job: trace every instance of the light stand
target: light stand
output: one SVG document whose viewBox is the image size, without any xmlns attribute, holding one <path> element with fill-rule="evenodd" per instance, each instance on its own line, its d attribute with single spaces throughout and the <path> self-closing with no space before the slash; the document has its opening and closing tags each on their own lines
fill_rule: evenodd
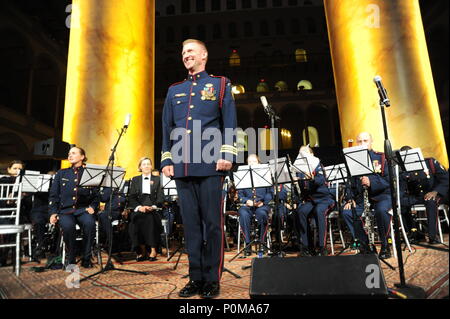
<svg viewBox="0 0 450 319">
<path fill-rule="evenodd" d="M 108 250 L 108 258 L 105 266 L 99 271 L 95 273 L 81 279 L 80 282 L 110 270 L 115 270 L 120 271 L 140 274 L 147 275 L 148 272 L 137 271 L 118 268 L 115 268 L 111 260 L 112 246 L 113 237 L 112 222 L 112 206 L 114 190 L 113 185 L 113 178 L 115 155 L 116 150 L 119 142 L 126 131 L 128 127 L 130 120 L 130 114 L 128 114 L 124 126 L 122 127 L 117 140 L 111 151 L 108 163 L 105 170 L 104 179 L 108 174 L 110 178 L 110 185 L 111 191 L 109 201 L 108 219 L 109 223 L 110 231 L 108 231 L 108 239 L 107 241 L 109 245 Z"/>
<path fill-rule="evenodd" d="M 387 91 L 382 85 L 380 76 L 375 76 L 374 81 L 378 88 L 378 92 L 380 97 L 380 109 L 382 117 L 384 136 L 384 151 L 387 161 L 391 199 L 393 214 L 393 222 L 395 241 L 395 248 L 397 252 L 398 265 L 399 269 L 400 283 L 396 283 L 395 285 L 401 293 L 412 298 L 426 298 L 426 294 L 424 289 L 420 287 L 408 284 L 406 284 L 404 270 L 404 266 L 400 239 L 399 226 L 399 222 L 396 187 L 399 187 L 398 181 L 394 181 L 394 176 L 393 163 L 394 157 L 390 140 L 389 139 L 386 119 L 385 108 L 390 106 L 390 102 L 387 96 Z"/>
</svg>

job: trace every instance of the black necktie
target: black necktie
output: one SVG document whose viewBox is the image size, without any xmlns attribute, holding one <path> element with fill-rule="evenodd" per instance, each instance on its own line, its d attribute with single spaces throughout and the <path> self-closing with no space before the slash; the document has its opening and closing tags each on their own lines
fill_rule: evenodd
<svg viewBox="0 0 450 319">
<path fill-rule="evenodd" d="M 148 180 L 150 178 L 146 177 L 145 176 L 144 180 Z"/>
</svg>

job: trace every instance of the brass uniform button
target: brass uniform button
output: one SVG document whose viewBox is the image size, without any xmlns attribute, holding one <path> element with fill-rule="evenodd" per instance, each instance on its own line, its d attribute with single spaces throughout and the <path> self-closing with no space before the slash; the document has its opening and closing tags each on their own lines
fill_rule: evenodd
<svg viewBox="0 0 450 319">
<path fill-rule="evenodd" d="M 195 92 L 193 92 L 192 91 L 191 96 L 195 96 Z"/>
<path fill-rule="evenodd" d="M 190 105 L 190 108 L 193 109 L 194 107 L 194 105 Z"/>
<path fill-rule="evenodd" d="M 191 130 L 187 130 L 187 134 L 190 134 L 191 132 Z"/>
<path fill-rule="evenodd" d="M 192 117 L 188 117 L 188 120 L 192 120 Z"/>
</svg>

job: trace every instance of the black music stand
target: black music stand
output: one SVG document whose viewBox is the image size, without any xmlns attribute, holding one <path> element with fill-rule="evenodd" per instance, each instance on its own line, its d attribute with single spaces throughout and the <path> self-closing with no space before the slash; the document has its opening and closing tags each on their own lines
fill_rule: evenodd
<svg viewBox="0 0 450 319">
<path fill-rule="evenodd" d="M 161 182 L 163 190 L 164 195 L 165 199 L 167 196 L 170 200 L 169 205 L 171 205 L 175 202 L 171 199 L 178 195 L 177 192 L 175 180 L 171 178 L 167 177 L 163 174 L 161 176 Z M 167 223 L 167 227 L 164 227 L 165 234 L 165 241 L 167 252 L 167 262 L 180 250 L 180 255 L 174 269 L 175 269 L 181 256 L 184 251 L 183 243 L 181 239 L 180 239 L 178 247 L 174 252 L 172 256 L 170 256 L 169 245 L 169 226 Z M 171 221 L 169 216 L 168 223 Z M 184 237 L 180 235 L 181 238 Z"/>
<path fill-rule="evenodd" d="M 267 164 L 258 164 L 256 165 L 250 165 L 240 166 L 237 171 L 233 173 L 235 184 L 236 190 L 243 189 L 247 189 L 251 188 L 253 190 L 257 188 L 268 187 L 272 187 L 272 178 L 269 165 Z M 257 244 L 259 250 L 251 252 L 257 253 L 258 255 L 262 255 L 262 250 L 264 247 L 267 251 L 271 251 L 265 244 L 260 242 L 258 227 L 256 227 L 255 233 L 255 237 L 249 244 L 244 246 L 238 253 L 228 261 L 231 262 L 240 255 L 243 251 L 249 247 L 251 248 L 252 244 Z M 246 269 L 252 266 L 244 266 L 243 269 Z M 257 210 L 253 205 L 252 210 Z"/>
<path fill-rule="evenodd" d="M 269 165 L 271 172 L 273 185 L 276 185 L 276 187 L 281 184 L 291 183 L 291 178 L 289 168 L 288 161 L 286 157 L 274 159 L 269 160 Z M 278 243 L 277 251 L 272 254 L 274 256 L 285 257 L 286 253 L 285 254 L 283 243 L 282 245 L 281 226 L 282 221 L 281 214 L 279 207 L 280 201 L 277 190 L 274 202 L 275 204 L 275 217 L 277 221 L 275 233 L 276 233 L 276 239 Z"/>
</svg>

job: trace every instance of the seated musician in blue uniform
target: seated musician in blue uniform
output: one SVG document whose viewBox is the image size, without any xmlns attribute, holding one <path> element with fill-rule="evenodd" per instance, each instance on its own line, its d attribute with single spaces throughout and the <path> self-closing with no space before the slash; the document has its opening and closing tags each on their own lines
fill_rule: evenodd
<svg viewBox="0 0 450 319">
<path fill-rule="evenodd" d="M 438 206 L 448 197 L 449 183 L 449 175 L 447 170 L 434 158 L 425 158 L 425 170 L 413 172 L 404 172 L 400 173 L 401 210 L 410 238 L 413 242 L 420 239 L 420 234 L 414 232 L 416 226 L 411 211 L 412 205 L 421 204 L 425 206 L 428 225 L 428 243 L 433 244 L 440 243 L 437 239 L 438 225 L 439 221 L 438 216 Z M 411 150 L 410 146 L 403 146 L 400 151 Z"/>
<path fill-rule="evenodd" d="M 344 207 L 343 214 L 344 219 L 353 236 L 357 238 L 360 233 L 358 240 L 364 243 L 368 243 L 367 233 L 362 229 L 363 225 L 360 219 L 364 209 L 364 203 L 363 196 L 364 188 L 367 188 L 370 205 L 374 210 L 375 219 L 381 244 L 381 248 L 379 254 L 379 259 L 387 259 L 391 257 L 390 248 L 388 243 L 388 239 L 390 235 L 390 224 L 393 218 L 389 213 L 392 207 L 390 192 L 389 179 L 386 161 L 384 153 L 377 152 L 372 149 L 373 139 L 370 133 L 365 132 L 361 132 L 356 139 L 357 145 L 362 145 L 367 146 L 371 160 L 372 160 L 375 173 L 365 176 L 351 178 L 352 190 L 348 191 Z M 358 221 L 355 226 L 353 219 L 352 205 L 354 206 Z"/>
<path fill-rule="evenodd" d="M 310 245 L 308 236 L 309 230 L 309 225 L 308 218 L 313 215 L 318 231 L 318 244 L 319 246 L 314 254 L 321 256 L 327 255 L 326 243 L 327 221 L 327 213 L 334 207 L 335 202 L 331 193 L 327 185 L 322 166 L 319 162 L 316 168 L 312 169 L 310 176 L 307 172 L 297 173 L 298 182 L 301 190 L 301 201 L 297 209 L 297 213 L 299 224 L 299 231 L 301 243 L 300 246 L 300 256 L 308 256 L 312 253 L 309 251 Z M 307 158 L 313 155 L 312 149 L 308 146 L 301 146 L 298 156 Z"/>
<path fill-rule="evenodd" d="M 84 169 L 84 165 L 87 160 L 85 151 L 80 147 L 72 147 L 69 151 L 68 160 L 72 167 L 59 170 L 56 174 L 51 187 L 49 195 L 49 205 L 50 223 L 54 224 L 58 221 L 63 233 L 63 239 L 65 243 L 68 255 L 67 260 L 68 264 L 76 264 L 76 223 L 80 226 L 83 234 L 82 263 L 82 267 L 87 268 L 92 268 L 91 258 L 95 235 L 95 219 L 94 214 L 99 206 L 99 201 L 98 188 L 84 187 L 79 185 Z"/>
<path fill-rule="evenodd" d="M 213 298 L 219 295 L 224 256 L 224 236 L 222 200 L 222 191 L 224 175 L 230 170 L 236 155 L 235 135 L 233 132 L 236 128 L 236 112 L 230 82 L 226 77 L 209 75 L 205 70 L 208 57 L 206 45 L 200 40 L 189 39 L 183 42 L 182 61 L 188 72 L 187 80 L 171 85 L 168 91 L 163 110 L 163 134 L 161 163 L 162 171 L 165 175 L 174 177 L 176 184 L 183 223 L 185 240 L 189 259 L 189 283 L 179 291 L 179 297 L 188 297 L 199 294 L 203 298 Z M 213 136 L 206 134 L 214 132 Z"/>
<path fill-rule="evenodd" d="M 162 206 L 164 199 L 163 191 L 160 182 L 160 178 L 152 175 L 152 161 L 149 157 L 144 157 L 139 160 L 138 169 L 143 174 L 132 178 L 129 194 L 129 206 L 131 210 L 129 217 L 130 221 L 129 227 L 129 231 L 133 249 L 137 254 L 137 262 L 148 260 L 153 261 L 157 260 L 157 248 L 160 243 L 161 235 L 163 231 L 160 215 L 157 212 L 157 208 Z"/>
<path fill-rule="evenodd" d="M 257 226 L 259 230 L 259 240 L 261 243 L 265 243 L 266 233 L 267 235 L 269 212 L 270 212 L 269 202 L 273 200 L 273 187 L 258 187 L 260 188 L 250 189 L 252 188 L 238 190 L 239 201 L 243 204 L 238 210 L 241 229 L 243 234 L 246 247 L 244 254 L 246 256 L 251 256 L 251 247 L 247 245 L 253 240 L 250 235 L 252 220 L 253 216 L 255 216 L 257 222 Z M 247 159 L 248 166 L 255 165 L 260 163 L 258 156 L 255 154 L 250 154 Z"/>
</svg>

